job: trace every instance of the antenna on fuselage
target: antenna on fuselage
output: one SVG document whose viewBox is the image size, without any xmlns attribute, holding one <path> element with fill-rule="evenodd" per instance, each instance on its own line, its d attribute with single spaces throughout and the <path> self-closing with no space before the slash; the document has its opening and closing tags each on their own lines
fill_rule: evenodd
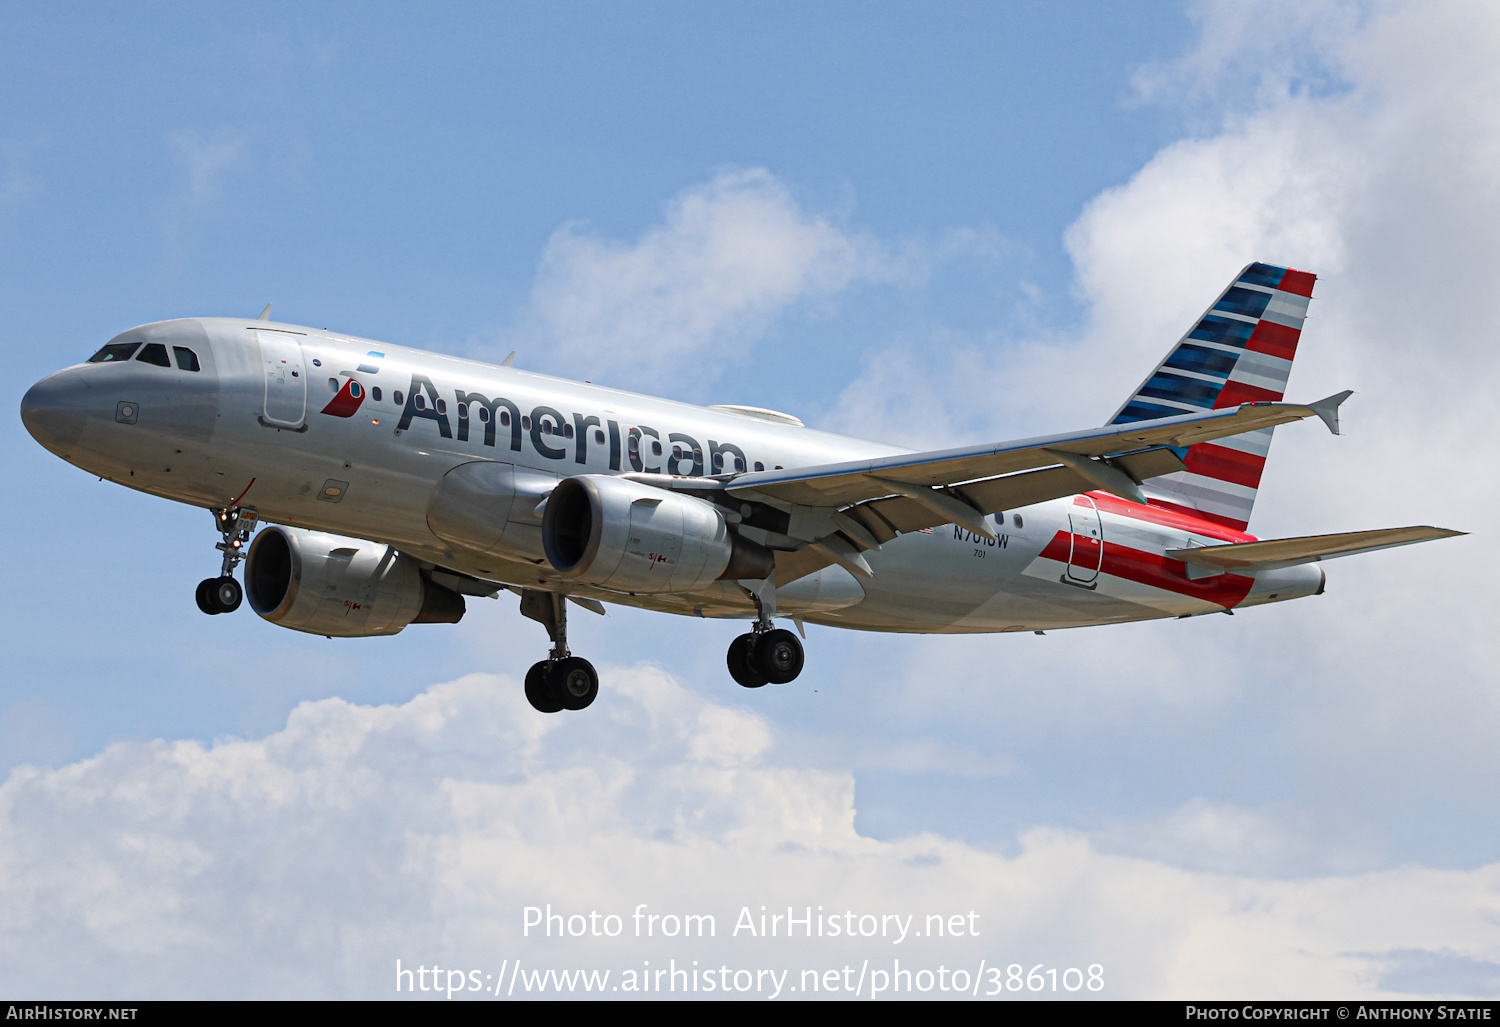
<svg viewBox="0 0 1500 1027">
<path fill-rule="evenodd" d="M 514 360 L 517 355 L 517 350 L 512 350 L 508 356 L 501 362 L 501 366 L 509 367 L 513 365 Z"/>
<path fill-rule="evenodd" d="M 269 302 L 255 320 L 268 321 L 273 304 Z"/>
</svg>

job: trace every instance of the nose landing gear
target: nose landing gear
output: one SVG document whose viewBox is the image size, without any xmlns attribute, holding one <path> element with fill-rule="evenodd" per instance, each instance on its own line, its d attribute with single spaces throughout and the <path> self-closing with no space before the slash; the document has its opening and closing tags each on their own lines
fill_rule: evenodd
<svg viewBox="0 0 1500 1027">
<path fill-rule="evenodd" d="M 528 670 L 525 680 L 525 694 L 532 706 L 540 712 L 553 713 L 565 710 L 582 710 L 591 704 L 598 695 L 598 675 L 591 663 L 585 659 L 570 655 L 567 646 L 567 598 L 561 594 L 532 589 L 523 589 L 520 607 L 522 615 L 542 623 L 554 644 L 548 659 L 535 664 Z"/>
<path fill-rule="evenodd" d="M 235 569 L 244 556 L 244 548 L 258 521 L 258 512 L 251 507 L 214 510 L 216 526 L 224 539 L 215 547 L 224 554 L 219 577 L 206 579 L 197 586 L 195 598 L 201 611 L 210 615 L 233 612 L 240 606 L 243 598 L 242 588 L 233 576 Z"/>
<path fill-rule="evenodd" d="M 727 656 L 727 663 L 730 674 L 737 683 L 748 688 L 761 687 L 768 683 L 780 684 L 789 683 L 799 675 L 804 665 L 804 651 L 799 639 L 792 632 L 774 627 L 775 607 L 774 577 L 759 581 L 743 581 L 739 583 L 756 604 L 757 620 L 752 632 L 738 636 L 730 645 Z"/>
</svg>

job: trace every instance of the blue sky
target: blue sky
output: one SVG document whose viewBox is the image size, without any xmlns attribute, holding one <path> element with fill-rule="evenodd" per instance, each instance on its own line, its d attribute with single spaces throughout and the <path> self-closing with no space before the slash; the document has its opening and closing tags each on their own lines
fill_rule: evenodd
<svg viewBox="0 0 1500 1027">
<path fill-rule="evenodd" d="M 13 412 L 28 384 L 132 324 L 181 315 L 254 314 L 272 300 L 277 318 L 485 358 L 696 401 L 766 404 L 831 428 L 925 447 L 1083 427 L 1102 420 L 1238 268 L 1252 258 L 1291 263 L 1322 274 L 1292 394 L 1356 389 L 1342 438 L 1282 430 L 1251 529 L 1269 536 L 1429 522 L 1483 534 L 1494 518 L 1486 433 L 1497 198 L 1488 110 L 1500 22 L 1474 9 L 1391 5 L 446 5 L 435 10 L 294 5 L 18 8 L 0 35 L 0 322 Z M 191 587 L 217 565 L 207 515 L 97 482 L 40 449 L 14 416 L 0 420 L 10 602 L 0 628 L 10 669 L 0 685 L 0 799 L 0 952 L 57 996 L 80 994 L 47 960 L 77 952 L 103 995 L 383 995 L 392 958 L 482 959 L 509 950 L 523 902 L 738 904 L 828 894 L 850 903 L 984 905 L 1016 956 L 1109 963 L 1114 996 L 1489 993 L 1500 961 L 1500 939 L 1479 912 L 1495 906 L 1497 701 L 1482 542 L 1476 537 L 1335 564 L 1326 597 L 1228 617 L 1020 637 L 885 637 L 810 630 L 808 670 L 794 687 L 743 693 L 722 670 L 732 626 L 619 611 L 575 618 L 575 646 L 603 669 L 605 694 L 588 717 L 537 724 L 514 682 L 546 644 L 510 601 L 478 602 L 458 628 L 417 626 L 392 639 L 329 642 L 238 616 L 202 618 Z"/>
<path fill-rule="evenodd" d="M 1168 136 L 1172 113 L 1131 102 L 1130 71 L 1183 45 L 1191 26 L 1169 8 L 1154 26 L 1105 6 L 1060 18 L 1043 5 L 1006 10 L 971 4 L 931 20 L 915 8 L 821 7 L 815 17 L 797 5 L 710 12 L 695 5 L 455 6 L 418 14 L 286 5 L 213 12 L 188 4 L 140 20 L 97 9 L 23 12 L 7 34 L 0 88 L 13 99 L 0 153 L 6 330 L 16 362 L 11 407 L 31 382 L 131 324 L 186 314 L 252 314 L 272 300 L 278 317 L 451 352 L 490 352 L 522 321 L 543 250 L 562 225 L 581 223 L 607 238 L 628 239 L 650 228 L 673 196 L 733 167 L 768 168 L 801 208 L 823 214 L 849 233 L 935 251 L 955 229 L 978 237 L 916 279 L 788 306 L 755 337 L 757 369 L 715 379 L 628 382 L 680 398 L 757 403 L 821 415 L 878 345 L 940 329 L 969 334 L 1012 330 L 1017 307 L 1028 324 L 1065 325 L 1079 318 L 1060 232 L 1091 194 L 1123 177 Z M 112 557 L 83 560 L 91 591 L 163 597 L 129 605 L 148 621 L 90 626 L 91 644 L 68 652 L 22 640 L 56 636 L 55 610 L 77 586 L 57 580 L 47 601 L 23 603 L 7 627 L 28 665 L 17 700 L 51 723 L 52 730 L 9 729 L 7 760 L 82 757 L 109 739 L 184 731 L 198 737 L 274 727 L 286 710 L 261 700 L 265 682 L 233 688 L 160 682 L 160 660 L 184 658 L 162 635 L 202 642 L 202 624 L 172 582 L 213 561 L 203 515 L 101 487 L 35 448 L 15 418 L 3 429 L 10 458 L 69 495 L 45 516 L 59 536 L 14 558 L 18 578 L 46 579 L 55 554 L 78 546 L 106 503 L 111 522 L 132 508 L 132 530 L 100 540 Z M 467 668 L 436 653 L 450 643 L 396 642 L 418 680 Z M 362 654 L 344 652 L 321 688 L 341 686 L 364 667 Z M 540 345 L 521 354 L 522 367 L 565 372 Z M 46 531 L 21 492 L 11 521 Z M 406 677 L 367 693 L 391 700 L 417 683 Z M 74 667 L 64 686 L 52 676 L 59 657 Z M 160 617 L 179 626 L 160 634 L 143 626 Z M 1040 290 L 1034 303 L 1017 291 L 1023 280 Z"/>
</svg>

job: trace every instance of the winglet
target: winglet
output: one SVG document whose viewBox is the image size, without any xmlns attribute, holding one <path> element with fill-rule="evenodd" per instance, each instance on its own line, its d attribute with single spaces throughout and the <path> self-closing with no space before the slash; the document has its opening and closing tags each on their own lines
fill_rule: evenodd
<svg viewBox="0 0 1500 1027">
<path fill-rule="evenodd" d="M 268 321 L 273 304 L 269 302 L 255 320 L 261 321 Z"/>
<path fill-rule="evenodd" d="M 509 367 L 513 366 L 513 362 L 517 354 L 517 350 L 512 350 L 506 358 L 501 362 L 501 366 Z"/>
<path fill-rule="evenodd" d="M 1352 390 L 1346 390 L 1307 405 L 1327 426 L 1333 435 L 1340 435 L 1340 428 L 1338 414 L 1339 407 L 1353 394 Z"/>
</svg>

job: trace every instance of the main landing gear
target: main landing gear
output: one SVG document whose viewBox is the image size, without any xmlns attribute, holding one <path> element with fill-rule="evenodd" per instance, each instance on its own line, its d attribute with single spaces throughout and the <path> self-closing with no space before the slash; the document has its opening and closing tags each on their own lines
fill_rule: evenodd
<svg viewBox="0 0 1500 1027">
<path fill-rule="evenodd" d="M 774 627 L 775 607 L 774 577 L 758 581 L 744 581 L 738 582 L 756 604 L 757 620 L 752 632 L 737 636 L 728 649 L 727 660 L 729 672 L 736 682 L 747 688 L 761 687 L 768 683 L 781 684 L 792 682 L 804 667 L 804 651 L 799 639 L 792 632 Z"/>
<path fill-rule="evenodd" d="M 197 605 L 203 613 L 211 615 L 233 612 L 241 605 L 243 594 L 240 584 L 233 576 L 235 569 L 244 556 L 244 548 L 254 530 L 258 517 L 257 511 L 251 507 L 213 510 L 216 526 L 224 539 L 215 547 L 224 554 L 219 577 L 206 579 L 197 585 L 196 596 Z"/>
<path fill-rule="evenodd" d="M 548 659 L 534 664 L 527 673 L 525 680 L 525 694 L 532 706 L 540 712 L 553 713 L 565 710 L 581 710 L 590 705 L 598 695 L 598 675 L 590 661 L 570 655 L 567 645 L 567 600 L 564 595 L 535 589 L 523 589 L 520 608 L 523 615 L 540 623 L 546 628 L 553 645 Z"/>
</svg>

